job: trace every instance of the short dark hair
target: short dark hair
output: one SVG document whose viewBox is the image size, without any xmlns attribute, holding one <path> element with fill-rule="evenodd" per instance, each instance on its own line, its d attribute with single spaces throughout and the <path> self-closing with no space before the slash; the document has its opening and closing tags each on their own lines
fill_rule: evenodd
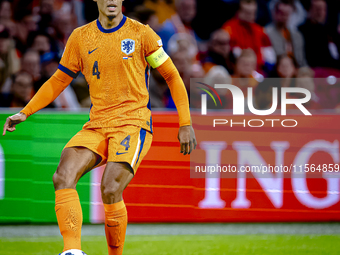
<svg viewBox="0 0 340 255">
<path fill-rule="evenodd" d="M 277 58 L 276 66 L 278 67 L 278 66 L 283 59 L 287 57 L 291 59 L 295 68 L 298 68 L 299 66 L 296 59 L 293 55 L 289 54 L 281 54 L 283 55 L 279 55 Z"/>
<path fill-rule="evenodd" d="M 33 31 L 29 33 L 27 37 L 27 44 L 28 48 L 31 48 L 32 47 L 35 40 L 38 36 L 43 36 L 48 38 L 50 45 L 52 44 L 52 40 L 51 36 L 47 33 L 43 31 Z"/>
<path fill-rule="evenodd" d="M 283 4 L 291 6 L 293 9 L 294 11 L 296 8 L 294 2 L 294 0 L 280 0 L 277 2 L 276 3 L 274 7 L 274 10 L 277 11 L 280 4 Z"/>
<path fill-rule="evenodd" d="M 156 13 L 155 11 L 146 7 L 142 5 L 139 5 L 134 8 L 134 15 L 141 23 L 146 24 L 150 17 Z"/>
<path fill-rule="evenodd" d="M 240 0 L 239 5 L 239 9 L 241 9 L 241 5 L 244 4 L 256 4 L 257 6 L 257 0 Z"/>
<path fill-rule="evenodd" d="M 302 5 L 306 11 L 310 11 L 311 7 L 312 7 L 312 3 L 316 1 L 314 0 L 300 0 L 300 1 Z M 327 3 L 327 1 L 325 0 L 320 0 L 318 1 L 322 1 Z"/>
<path fill-rule="evenodd" d="M 240 4 L 248 4 L 253 3 L 257 4 L 257 0 L 240 0 Z"/>
</svg>

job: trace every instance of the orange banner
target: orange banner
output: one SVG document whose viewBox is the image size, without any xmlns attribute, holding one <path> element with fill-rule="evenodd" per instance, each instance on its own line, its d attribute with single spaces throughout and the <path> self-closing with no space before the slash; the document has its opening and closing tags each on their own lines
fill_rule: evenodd
<svg viewBox="0 0 340 255">
<path fill-rule="evenodd" d="M 154 137 L 152 147 L 139 168 L 136 175 L 124 193 L 124 199 L 128 209 L 129 222 L 271 222 L 294 221 L 340 221 L 339 139 L 340 115 L 289 116 L 271 116 L 270 119 L 279 119 L 275 123 L 276 127 L 271 127 L 272 123 L 264 117 L 244 116 L 224 116 L 212 115 L 203 119 L 193 115 L 193 122 L 199 147 L 190 157 L 181 155 L 177 139 L 178 125 L 178 118 L 176 114 L 164 112 L 154 113 Z M 100 181 L 103 168 L 92 172 L 91 206 L 91 222 L 100 222 L 104 221 L 100 195 Z M 299 124 L 295 127 L 284 127 L 281 122 L 286 119 L 294 119 Z M 232 176 L 217 167 L 230 166 L 235 166 L 237 171 Z M 251 166 L 261 167 L 261 171 L 254 172 L 240 171 L 240 166 L 247 167 L 251 170 Z M 197 174 L 198 166 L 216 166 L 212 173 L 203 170 Z M 220 124 L 213 127 L 213 119 L 229 120 L 227 124 Z M 230 127 L 230 119 L 241 124 Z M 263 127 L 250 127 L 261 124 L 260 119 L 266 123 Z M 284 122 L 286 126 L 295 122 Z"/>
</svg>

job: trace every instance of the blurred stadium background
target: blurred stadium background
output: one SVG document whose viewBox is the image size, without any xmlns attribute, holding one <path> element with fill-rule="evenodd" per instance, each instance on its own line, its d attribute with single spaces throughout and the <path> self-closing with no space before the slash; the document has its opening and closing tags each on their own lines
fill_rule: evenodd
<svg viewBox="0 0 340 255">
<path fill-rule="evenodd" d="M 173 60 L 190 93 L 190 78 L 201 78 L 206 83 L 212 85 L 222 80 L 233 82 L 242 77 L 245 82 L 236 84 L 244 91 L 249 86 L 254 88 L 256 109 L 267 109 L 271 104 L 271 85 L 263 83 L 263 78 L 279 78 L 278 87 L 303 87 L 312 91 L 312 100 L 304 106 L 314 113 L 311 117 L 296 116 L 301 126 L 293 130 L 263 128 L 259 131 L 237 128 L 226 139 L 228 146 L 222 157 L 237 165 L 242 150 L 237 147 L 241 141 L 252 145 L 253 151 L 245 158 L 250 162 L 300 164 L 307 157 L 307 163 L 324 164 L 339 164 L 340 56 L 340 2 L 331 0 L 209 0 L 124 0 L 124 14 L 152 27 L 163 40 L 164 48 Z M 128 235 L 124 254 L 340 254 L 340 178 L 287 178 L 280 181 L 274 177 L 263 180 L 257 176 L 253 178 L 190 178 L 190 159 L 180 154 L 177 139 L 178 119 L 170 93 L 165 82 L 156 70 L 152 70 L 149 89 L 153 111 L 154 138 L 152 147 L 142 163 L 136 176 L 125 192 L 124 197 L 129 215 Z M 56 254 L 62 250 L 62 240 L 56 224 L 52 178 L 64 146 L 88 119 L 88 110 L 91 104 L 86 79 L 80 74 L 62 94 L 45 110 L 32 116 L 13 133 L 0 138 L 0 254 Z M 4 123 L 7 117 L 21 109 L 57 68 L 67 40 L 73 29 L 98 18 L 96 3 L 90 0 L 2 0 L 0 6 L 0 123 Z M 84 215 L 84 250 L 89 254 L 106 254 L 101 200 L 99 186 L 102 168 L 98 168 L 83 177 L 77 187 L 81 201 Z M 209 161 L 207 149 L 199 145 L 197 153 L 205 163 Z M 278 150 L 274 142 L 283 142 L 284 151 Z M 231 104 L 227 102 L 225 109 L 231 109 Z"/>
</svg>

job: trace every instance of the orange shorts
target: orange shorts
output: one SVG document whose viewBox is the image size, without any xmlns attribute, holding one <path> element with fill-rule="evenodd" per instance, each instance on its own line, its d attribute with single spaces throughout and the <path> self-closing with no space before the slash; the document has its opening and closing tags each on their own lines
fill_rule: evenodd
<svg viewBox="0 0 340 255">
<path fill-rule="evenodd" d="M 124 126 L 111 128 L 83 129 L 76 134 L 66 145 L 65 148 L 74 147 L 85 147 L 101 156 L 102 160 L 97 166 L 103 165 L 108 162 L 127 162 L 133 170 L 135 174 L 139 165 L 151 146 L 152 140 L 152 134 L 148 131 L 135 125 L 126 125 Z"/>
</svg>

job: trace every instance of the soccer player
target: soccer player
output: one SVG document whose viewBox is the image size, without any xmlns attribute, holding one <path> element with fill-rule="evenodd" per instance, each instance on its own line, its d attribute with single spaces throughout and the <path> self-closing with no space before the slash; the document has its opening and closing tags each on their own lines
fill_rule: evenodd
<svg viewBox="0 0 340 255">
<path fill-rule="evenodd" d="M 77 75 L 79 71 L 83 73 L 89 85 L 91 99 L 93 105 L 90 111 L 90 119 L 83 127 L 66 145 L 62 153 L 59 165 L 53 177 L 56 199 L 55 209 L 59 226 L 64 242 L 64 255 L 71 251 L 81 254 L 81 238 L 82 212 L 76 188 L 77 183 L 81 177 L 95 167 L 107 163 L 101 182 L 101 190 L 105 213 L 105 229 L 108 246 L 109 255 L 122 255 L 127 223 L 127 212 L 122 196 L 123 191 L 130 182 L 143 158 L 151 146 L 152 136 L 152 122 L 148 89 L 148 83 L 150 72 L 150 66 L 157 69 L 167 82 L 178 111 L 180 128 L 178 134 L 181 154 L 189 154 L 196 146 L 195 136 L 191 123 L 187 93 L 184 84 L 171 60 L 162 48 L 162 41 L 151 28 L 126 17 L 122 13 L 122 0 L 94 0 L 98 4 L 99 15 L 98 19 L 82 27 L 75 29 L 68 40 L 64 53 L 57 71 L 41 88 L 21 112 L 7 118 L 3 131 L 3 135 L 8 131 L 14 131 L 16 125 L 26 120 L 26 118 L 48 105 L 64 90 Z"/>
</svg>

